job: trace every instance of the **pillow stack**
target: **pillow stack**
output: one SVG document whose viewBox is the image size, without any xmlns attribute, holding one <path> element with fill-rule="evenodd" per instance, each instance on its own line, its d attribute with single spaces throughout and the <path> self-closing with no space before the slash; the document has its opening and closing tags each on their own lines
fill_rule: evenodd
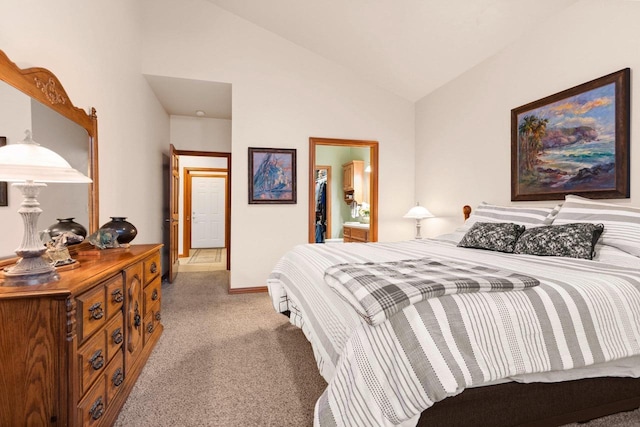
<svg viewBox="0 0 640 427">
<path fill-rule="evenodd" d="M 603 223 L 604 229 L 601 239 L 602 244 L 614 247 L 636 256 L 640 256 L 640 209 L 585 198 L 573 195 L 568 195 L 553 224 L 586 223 Z"/>
<path fill-rule="evenodd" d="M 640 208 L 631 207 L 593 200 L 573 195 L 567 195 L 564 203 L 553 208 L 497 206 L 482 202 L 460 230 L 466 232 L 458 246 L 463 247 L 496 251 L 508 253 L 593 259 L 597 242 L 619 249 L 640 258 Z"/>
</svg>

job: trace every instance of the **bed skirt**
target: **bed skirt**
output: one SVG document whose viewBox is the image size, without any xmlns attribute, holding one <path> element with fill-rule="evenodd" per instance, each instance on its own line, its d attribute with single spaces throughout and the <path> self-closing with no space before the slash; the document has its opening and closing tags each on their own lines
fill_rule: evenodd
<svg viewBox="0 0 640 427">
<path fill-rule="evenodd" d="M 505 426 L 558 426 L 574 422 L 582 422 L 619 412 L 633 410 L 640 407 L 640 379 L 632 378 L 604 377 L 583 379 L 556 383 L 530 383 L 526 384 L 513 382 L 483 387 L 470 388 L 458 395 L 444 399 L 423 412 L 417 425 L 421 427 L 431 426 L 472 427 L 483 425 L 495 427 Z"/>
</svg>

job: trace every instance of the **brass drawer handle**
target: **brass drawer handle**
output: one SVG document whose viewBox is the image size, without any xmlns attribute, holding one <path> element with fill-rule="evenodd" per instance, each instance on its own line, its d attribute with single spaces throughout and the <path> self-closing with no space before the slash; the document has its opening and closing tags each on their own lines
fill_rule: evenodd
<svg viewBox="0 0 640 427">
<path fill-rule="evenodd" d="M 102 368 L 104 365 L 104 358 L 102 355 L 102 350 L 97 350 L 89 360 L 89 362 L 94 370 L 98 370 Z"/>
<path fill-rule="evenodd" d="M 90 416 L 91 415 L 92 420 L 97 420 L 103 415 L 104 411 L 104 405 L 102 401 L 102 397 L 99 397 L 94 403 L 89 411 Z"/>
<path fill-rule="evenodd" d="M 112 339 L 114 343 L 114 344 L 118 344 L 122 343 L 123 339 L 123 334 L 121 330 L 121 328 L 118 328 L 114 330 L 112 334 Z"/>
<path fill-rule="evenodd" d="M 149 334 L 153 333 L 153 332 L 155 328 L 153 323 L 149 323 L 147 326 L 147 331 Z"/>
<path fill-rule="evenodd" d="M 123 294 L 122 289 L 118 288 L 112 292 L 112 301 L 116 303 L 118 303 L 122 302 L 124 298 Z"/>
<path fill-rule="evenodd" d="M 160 311 L 159 313 L 158 311 L 155 315 L 155 319 L 158 321 L 160 321 L 162 316 L 161 315 Z"/>
<path fill-rule="evenodd" d="M 151 263 L 150 270 L 151 273 L 154 274 L 157 272 L 157 265 L 155 261 Z"/>
<path fill-rule="evenodd" d="M 114 373 L 112 377 L 112 382 L 115 387 L 118 387 L 123 383 L 124 379 L 124 375 L 121 368 L 118 368 Z"/>
<path fill-rule="evenodd" d="M 90 317 L 93 319 L 97 320 L 101 319 L 104 315 L 104 311 L 102 307 L 102 302 L 98 302 L 89 307 L 88 311 L 90 312 Z"/>
<path fill-rule="evenodd" d="M 154 289 L 152 293 L 151 299 L 154 301 L 156 301 L 158 298 L 158 290 L 156 289 Z"/>
<path fill-rule="evenodd" d="M 134 311 L 134 327 L 137 329 L 141 324 L 141 317 L 139 313 L 139 306 L 137 301 L 136 300 Z"/>
</svg>

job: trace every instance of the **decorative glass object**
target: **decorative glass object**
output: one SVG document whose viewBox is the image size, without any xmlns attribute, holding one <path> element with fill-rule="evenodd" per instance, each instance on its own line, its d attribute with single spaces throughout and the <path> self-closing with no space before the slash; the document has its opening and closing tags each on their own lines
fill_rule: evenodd
<svg viewBox="0 0 640 427">
<path fill-rule="evenodd" d="M 120 247 L 118 240 L 118 234 L 115 229 L 107 228 L 103 226 L 98 230 L 90 235 L 87 239 L 92 245 L 100 249 L 116 248 Z"/>
</svg>

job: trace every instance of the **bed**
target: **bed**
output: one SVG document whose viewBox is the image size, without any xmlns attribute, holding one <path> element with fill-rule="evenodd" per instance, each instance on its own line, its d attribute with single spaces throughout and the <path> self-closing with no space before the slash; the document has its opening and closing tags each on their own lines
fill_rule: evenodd
<svg viewBox="0 0 640 427">
<path fill-rule="evenodd" d="M 388 243 L 300 245 L 281 257 L 267 281 L 275 311 L 287 314 L 292 324 L 300 327 L 311 344 L 320 373 L 329 385 L 315 406 L 314 426 L 515 425 L 556 425 L 589 419 L 640 407 L 640 209 L 570 196 L 562 204 L 553 208 L 515 208 L 483 204 L 476 208 L 463 227 L 449 234 L 430 239 Z M 411 303 L 373 323 L 325 274 L 335 268 L 398 263 L 424 259 L 518 275 L 535 279 L 537 286 L 509 291 L 452 293 Z M 602 224 L 604 229 L 593 242 L 591 259 L 459 247 L 475 228 L 494 223 L 495 227 L 508 223 L 533 232 L 562 229 L 577 224 Z"/>
</svg>

